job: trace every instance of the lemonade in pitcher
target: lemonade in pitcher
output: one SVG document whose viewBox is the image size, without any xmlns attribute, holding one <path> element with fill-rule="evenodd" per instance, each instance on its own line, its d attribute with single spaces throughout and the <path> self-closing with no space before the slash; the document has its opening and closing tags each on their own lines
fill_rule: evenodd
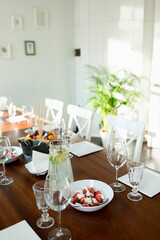
<svg viewBox="0 0 160 240">
<path fill-rule="evenodd" d="M 72 182 L 74 181 L 73 176 L 72 168 L 70 160 L 69 152 L 68 152 L 66 144 L 66 140 L 62 138 L 63 139 L 60 139 L 54 140 L 50 142 L 49 151 L 49 167 L 48 171 L 49 175 L 51 172 L 59 173 L 60 172 L 66 172 L 69 177 L 71 183 Z"/>
</svg>

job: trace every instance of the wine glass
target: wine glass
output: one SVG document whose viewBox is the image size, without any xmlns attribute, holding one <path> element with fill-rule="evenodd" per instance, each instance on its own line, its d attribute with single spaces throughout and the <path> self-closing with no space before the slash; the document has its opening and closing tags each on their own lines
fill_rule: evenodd
<svg viewBox="0 0 160 240">
<path fill-rule="evenodd" d="M 48 240 L 54 239 L 55 240 L 61 239 L 66 240 L 71 240 L 72 238 L 71 232 L 68 229 L 64 228 L 61 227 L 61 211 L 65 209 L 68 205 L 71 197 L 70 187 L 70 183 L 69 178 L 65 172 L 56 173 L 52 172 L 46 176 L 45 185 L 45 198 L 47 203 L 52 210 L 57 211 L 58 215 L 58 228 L 55 229 L 50 232 L 48 236 Z"/>
<path fill-rule="evenodd" d="M 44 181 L 39 181 L 35 183 L 32 188 L 36 199 L 36 203 L 39 210 L 42 210 L 43 214 L 42 212 L 41 219 L 40 217 L 37 221 L 37 225 L 39 228 L 46 229 L 54 225 L 55 221 L 54 222 L 54 218 L 50 217 L 48 213 L 47 212 L 49 208 L 49 207 L 46 202 L 44 196 Z"/>
<path fill-rule="evenodd" d="M 0 171 L 0 180 L 3 176 L 3 171 Z"/>
<path fill-rule="evenodd" d="M 107 150 L 107 158 L 111 166 L 115 167 L 116 171 L 116 182 L 110 184 L 114 192 L 122 192 L 127 188 L 124 185 L 118 182 L 118 169 L 124 165 L 126 163 L 127 159 L 127 154 L 126 141 L 122 139 L 117 139 L 117 138 L 113 140 L 109 143 Z"/>
<path fill-rule="evenodd" d="M 4 112 L 5 108 L 6 110 L 7 104 L 7 98 L 5 96 L 1 96 L 3 97 L 0 97 L 0 117 L 3 116 Z"/>
<path fill-rule="evenodd" d="M 142 162 L 130 161 L 127 164 L 127 165 L 129 180 L 130 182 L 133 187 L 132 192 L 128 193 L 127 195 L 128 199 L 132 200 L 133 201 L 139 201 L 143 198 L 141 194 L 139 193 L 138 192 L 137 186 L 140 184 L 144 170 L 144 168 L 145 168 L 143 163 Z"/>
<path fill-rule="evenodd" d="M 57 135 L 61 135 L 60 136 L 64 135 L 66 128 L 65 122 L 63 118 L 56 118 L 55 121 L 55 125 L 57 130 L 55 131 L 57 131 Z"/>
<path fill-rule="evenodd" d="M 23 105 L 22 108 L 22 114 L 26 119 L 29 127 L 30 120 L 30 116 L 33 115 L 33 107 L 30 105 Z M 32 131 L 33 130 L 28 127 L 29 128 L 24 131 L 26 133 L 31 133 Z"/>
<path fill-rule="evenodd" d="M 8 105 L 8 109 L 9 119 L 12 121 L 10 122 L 14 122 L 14 118 L 16 114 L 16 106 L 12 103 L 10 103 L 9 107 Z"/>
<path fill-rule="evenodd" d="M 8 177 L 8 178 L 6 177 L 5 168 L 5 162 L 10 158 L 12 149 L 11 146 L 11 144 L 9 138 L 5 136 L 1 136 L 3 137 L 0 137 L 0 163 L 2 163 L 3 167 L 3 174 L 0 180 L 0 185 L 8 185 L 12 183 L 14 181 L 12 177 Z"/>
<path fill-rule="evenodd" d="M 35 115 L 33 114 L 29 116 L 29 119 L 30 123 L 32 130 L 31 128 L 31 133 L 34 133 L 36 129 L 37 125 L 37 120 Z"/>
</svg>

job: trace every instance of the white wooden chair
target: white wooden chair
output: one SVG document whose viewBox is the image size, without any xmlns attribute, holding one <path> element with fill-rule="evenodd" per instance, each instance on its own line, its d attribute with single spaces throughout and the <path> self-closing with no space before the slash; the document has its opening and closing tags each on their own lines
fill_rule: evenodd
<svg viewBox="0 0 160 240">
<path fill-rule="evenodd" d="M 68 125 L 68 129 L 73 130 L 73 124 L 75 123 L 78 128 L 78 130 L 77 134 L 82 137 L 84 137 L 88 140 L 90 141 L 91 137 L 91 130 L 92 126 L 93 118 L 94 113 L 90 110 L 80 107 L 79 107 L 75 105 L 69 104 L 67 107 L 67 112 L 69 116 Z"/>
<path fill-rule="evenodd" d="M 50 117 L 52 118 L 51 120 L 54 121 L 52 120 L 56 121 L 57 119 L 61 119 L 63 114 L 64 103 L 62 101 L 54 99 L 48 98 L 46 98 L 45 101 L 46 110 L 46 114 L 45 118 L 48 120 L 50 120 Z"/>
<path fill-rule="evenodd" d="M 109 131 L 107 135 L 107 142 L 106 146 L 108 146 L 109 142 L 112 138 L 115 132 L 117 137 L 121 139 L 123 138 L 124 131 L 123 130 L 125 130 L 125 135 L 127 132 L 127 137 L 126 142 L 127 148 L 128 150 L 128 145 L 131 149 L 131 145 L 132 143 L 133 153 L 132 160 L 135 161 L 140 161 L 142 146 L 144 133 L 145 127 L 146 126 L 142 123 L 137 121 L 124 118 L 124 117 L 112 115 L 107 115 L 107 123 L 109 126 Z M 122 130 L 123 131 L 123 135 L 122 132 Z"/>
</svg>

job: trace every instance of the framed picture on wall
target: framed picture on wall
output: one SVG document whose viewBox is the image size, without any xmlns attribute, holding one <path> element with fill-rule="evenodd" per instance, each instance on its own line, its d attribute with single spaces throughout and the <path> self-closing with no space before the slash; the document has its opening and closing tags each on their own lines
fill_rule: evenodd
<svg viewBox="0 0 160 240">
<path fill-rule="evenodd" d="M 11 18 L 11 24 L 12 30 L 20 30 L 18 31 L 22 30 L 23 26 L 22 20 L 22 16 L 18 16 L 12 15 Z"/>
<path fill-rule="evenodd" d="M 0 43 L 0 59 L 10 59 L 11 57 L 11 45 L 9 43 L 1 42 Z"/>
<path fill-rule="evenodd" d="M 48 13 L 47 9 L 35 8 L 34 9 L 34 15 L 35 27 L 39 29 L 47 29 L 48 27 Z"/>
<path fill-rule="evenodd" d="M 35 45 L 35 41 L 27 41 L 23 42 L 25 43 L 25 54 L 28 55 L 35 55 L 36 54 Z"/>
</svg>

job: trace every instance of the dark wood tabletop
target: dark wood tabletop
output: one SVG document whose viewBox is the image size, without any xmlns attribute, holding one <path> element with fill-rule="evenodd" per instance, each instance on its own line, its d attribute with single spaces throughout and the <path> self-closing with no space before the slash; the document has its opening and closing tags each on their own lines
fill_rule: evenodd
<svg viewBox="0 0 160 240">
<path fill-rule="evenodd" d="M 73 208 L 69 205 L 66 209 L 62 211 L 62 227 L 68 228 L 71 231 L 73 240 L 83 240 L 87 239 L 96 240 L 147 240 L 151 239 L 156 240 L 160 239 L 160 194 L 150 198 L 144 195 L 142 200 L 139 202 L 133 202 L 127 199 L 127 193 L 132 190 L 126 185 L 126 190 L 121 193 L 115 193 L 112 201 L 104 208 L 96 212 L 92 212 L 88 213 L 79 211 Z M 49 209 L 49 214 L 55 218 L 55 225 L 47 230 L 43 230 L 37 227 L 36 222 L 41 214 L 36 205 L 35 198 L 32 190 L 32 186 L 35 182 L 45 178 L 45 176 L 36 176 L 29 173 L 26 169 L 24 156 L 22 155 L 19 159 L 14 162 L 6 164 L 6 175 L 14 177 L 14 182 L 7 186 L 0 186 L 0 230 L 6 228 L 23 220 L 26 220 L 31 227 L 42 240 L 46 240 L 48 234 L 52 229 L 57 227 L 57 213 Z M 115 181 L 115 169 L 108 163 L 106 155 L 106 150 L 80 157 L 73 156 L 71 160 L 74 177 L 74 180 L 89 179 L 94 179 L 102 181 L 108 184 Z M 18 138 L 24 136 L 25 136 L 24 129 L 27 126 L 25 122 L 12 124 L 8 122 L 6 122 L 4 117 L 3 134 L 9 137 L 13 146 L 18 146 Z M 128 172 L 125 165 L 119 171 L 119 176 L 120 176 Z M 73 143 L 81 140 L 82 139 L 74 134 L 73 137 Z M 9 130 L 7 132 L 7 124 Z"/>
</svg>

